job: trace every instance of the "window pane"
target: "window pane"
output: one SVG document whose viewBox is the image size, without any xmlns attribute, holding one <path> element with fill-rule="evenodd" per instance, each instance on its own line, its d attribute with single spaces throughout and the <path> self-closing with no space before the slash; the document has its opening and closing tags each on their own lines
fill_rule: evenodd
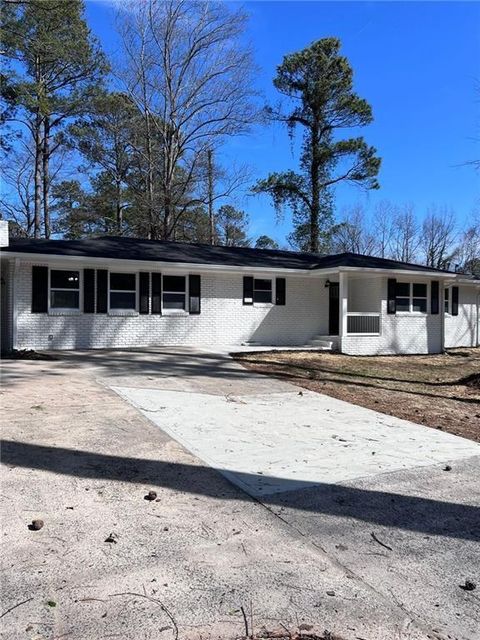
<svg viewBox="0 0 480 640">
<path fill-rule="evenodd" d="M 410 283 L 407 283 L 397 282 L 396 287 L 396 295 L 402 297 L 408 297 L 410 294 Z"/>
<path fill-rule="evenodd" d="M 163 293 L 163 305 L 164 309 L 176 309 L 185 310 L 185 295 L 178 293 Z"/>
<path fill-rule="evenodd" d="M 51 290 L 51 308 L 57 308 L 79 309 L 79 291 L 63 291 Z"/>
<path fill-rule="evenodd" d="M 183 276 L 163 276 L 163 285 L 164 291 L 173 292 L 185 292 L 186 288 L 185 286 L 186 278 Z"/>
<path fill-rule="evenodd" d="M 427 311 L 427 300 L 424 298 L 413 298 L 413 311 L 421 312 L 426 313 Z"/>
<path fill-rule="evenodd" d="M 396 305 L 397 311 L 410 311 L 409 298 L 397 298 L 396 301 Z"/>
<path fill-rule="evenodd" d="M 272 287 L 272 281 L 269 279 L 255 279 L 254 282 L 254 289 L 257 290 L 267 291 L 271 291 Z"/>
<path fill-rule="evenodd" d="M 110 292 L 110 309 L 131 309 L 135 310 L 136 297 L 134 292 L 130 293 L 128 292 Z"/>
<path fill-rule="evenodd" d="M 79 289 L 79 271 L 55 270 L 51 270 L 51 288 L 60 288 Z"/>
<path fill-rule="evenodd" d="M 134 273 L 110 273 L 110 290 L 126 290 L 135 291 L 136 285 L 136 277 Z"/>
<path fill-rule="evenodd" d="M 255 290 L 254 293 L 254 302 L 265 303 L 271 303 L 272 297 L 271 291 L 259 291 Z"/>
<path fill-rule="evenodd" d="M 425 284 L 415 284 L 414 282 L 413 287 L 413 296 L 416 297 L 427 297 L 427 285 Z"/>
<path fill-rule="evenodd" d="M 444 292 L 444 307 L 445 313 L 449 313 L 449 289 L 445 289 Z"/>
</svg>

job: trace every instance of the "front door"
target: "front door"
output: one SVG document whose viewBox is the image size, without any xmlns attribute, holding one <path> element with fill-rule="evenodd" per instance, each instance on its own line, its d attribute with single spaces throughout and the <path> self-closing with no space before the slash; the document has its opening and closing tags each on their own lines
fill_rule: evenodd
<svg viewBox="0 0 480 640">
<path fill-rule="evenodd" d="M 329 289 L 329 335 L 339 335 L 339 283 L 334 282 L 330 282 Z"/>
</svg>

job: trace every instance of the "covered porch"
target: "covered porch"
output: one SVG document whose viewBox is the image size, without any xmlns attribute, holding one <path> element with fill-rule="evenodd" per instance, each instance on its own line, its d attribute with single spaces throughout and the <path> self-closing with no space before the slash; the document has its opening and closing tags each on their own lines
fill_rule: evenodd
<svg viewBox="0 0 480 640">
<path fill-rule="evenodd" d="M 342 338 L 349 336 L 379 336 L 381 332 L 381 326 L 383 291 L 385 284 L 385 277 L 381 274 L 373 274 L 369 273 L 359 274 L 340 271 L 322 279 L 320 286 L 324 287 L 327 293 L 327 312 L 324 316 L 321 330 L 308 342 L 313 346 L 340 349 Z"/>
</svg>

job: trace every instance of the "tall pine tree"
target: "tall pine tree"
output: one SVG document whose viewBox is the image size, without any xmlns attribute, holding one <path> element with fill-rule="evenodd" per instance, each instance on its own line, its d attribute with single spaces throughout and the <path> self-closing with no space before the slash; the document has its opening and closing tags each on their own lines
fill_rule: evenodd
<svg viewBox="0 0 480 640">
<path fill-rule="evenodd" d="M 340 138 L 341 129 L 368 125 L 373 120 L 371 106 L 353 91 L 353 71 L 347 59 L 339 54 L 340 42 L 337 38 L 326 38 L 317 41 L 302 51 L 286 56 L 278 69 L 273 85 L 294 105 L 289 114 L 271 112 L 274 118 L 285 123 L 291 134 L 299 126 L 304 130 L 299 172 L 290 171 L 272 174 L 256 184 L 253 191 L 271 194 L 275 207 L 290 206 L 301 225 L 308 224 L 308 249 L 313 252 L 319 252 L 322 228 L 325 222 L 321 213 L 329 210 L 321 205 L 328 201 L 328 189 L 341 182 L 350 182 L 368 189 L 378 189 L 377 177 L 381 161 L 376 155 L 376 149 L 368 145 L 362 137 Z"/>
<path fill-rule="evenodd" d="M 21 123 L 33 140 L 34 174 L 34 236 L 40 238 L 42 213 L 45 237 L 49 237 L 51 232 L 50 209 L 49 199 L 51 188 L 50 165 L 52 157 L 62 143 L 62 131 L 68 119 L 87 112 L 92 98 L 97 92 L 107 65 L 97 40 L 91 34 L 83 17 L 83 2 L 79 0 L 31 0 L 17 3 L 2 2 L 2 31 L 4 54 L 12 63 L 6 72 L 2 95 L 8 107 L 6 119 Z"/>
</svg>

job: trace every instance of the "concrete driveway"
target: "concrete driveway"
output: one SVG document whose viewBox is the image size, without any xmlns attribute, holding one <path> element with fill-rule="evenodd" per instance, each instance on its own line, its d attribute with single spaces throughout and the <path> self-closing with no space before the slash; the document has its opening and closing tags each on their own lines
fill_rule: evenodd
<svg viewBox="0 0 480 640">
<path fill-rule="evenodd" d="M 2 564 L 8 572 L 4 624 L 8 638 L 14 629 L 26 629 L 34 618 L 44 626 L 30 628 L 31 637 L 91 638 L 117 634 L 124 638 L 175 637 L 177 626 L 181 637 L 233 637 L 243 632 L 240 606 L 252 611 L 255 628 L 304 623 L 330 629 L 348 639 L 446 638 L 479 639 L 480 607 L 478 592 L 461 589 L 466 577 L 480 583 L 479 541 L 480 519 L 479 447 L 475 443 L 322 396 L 245 370 L 225 355 L 182 349 L 148 350 L 63 354 L 57 362 L 7 362 L 4 374 L 4 407 L 3 492 L 10 498 Z M 44 517 L 48 525 L 39 533 L 28 532 L 25 519 L 33 514 Z M 160 503 L 143 501 L 143 493 L 153 487 L 158 491 Z M 252 498 L 227 483 L 208 467 L 217 469 Z M 108 533 L 115 533 L 115 543 L 103 542 Z M 8 611 L 28 596 L 32 600 Z M 49 597 L 62 606 L 45 605 Z"/>
</svg>

